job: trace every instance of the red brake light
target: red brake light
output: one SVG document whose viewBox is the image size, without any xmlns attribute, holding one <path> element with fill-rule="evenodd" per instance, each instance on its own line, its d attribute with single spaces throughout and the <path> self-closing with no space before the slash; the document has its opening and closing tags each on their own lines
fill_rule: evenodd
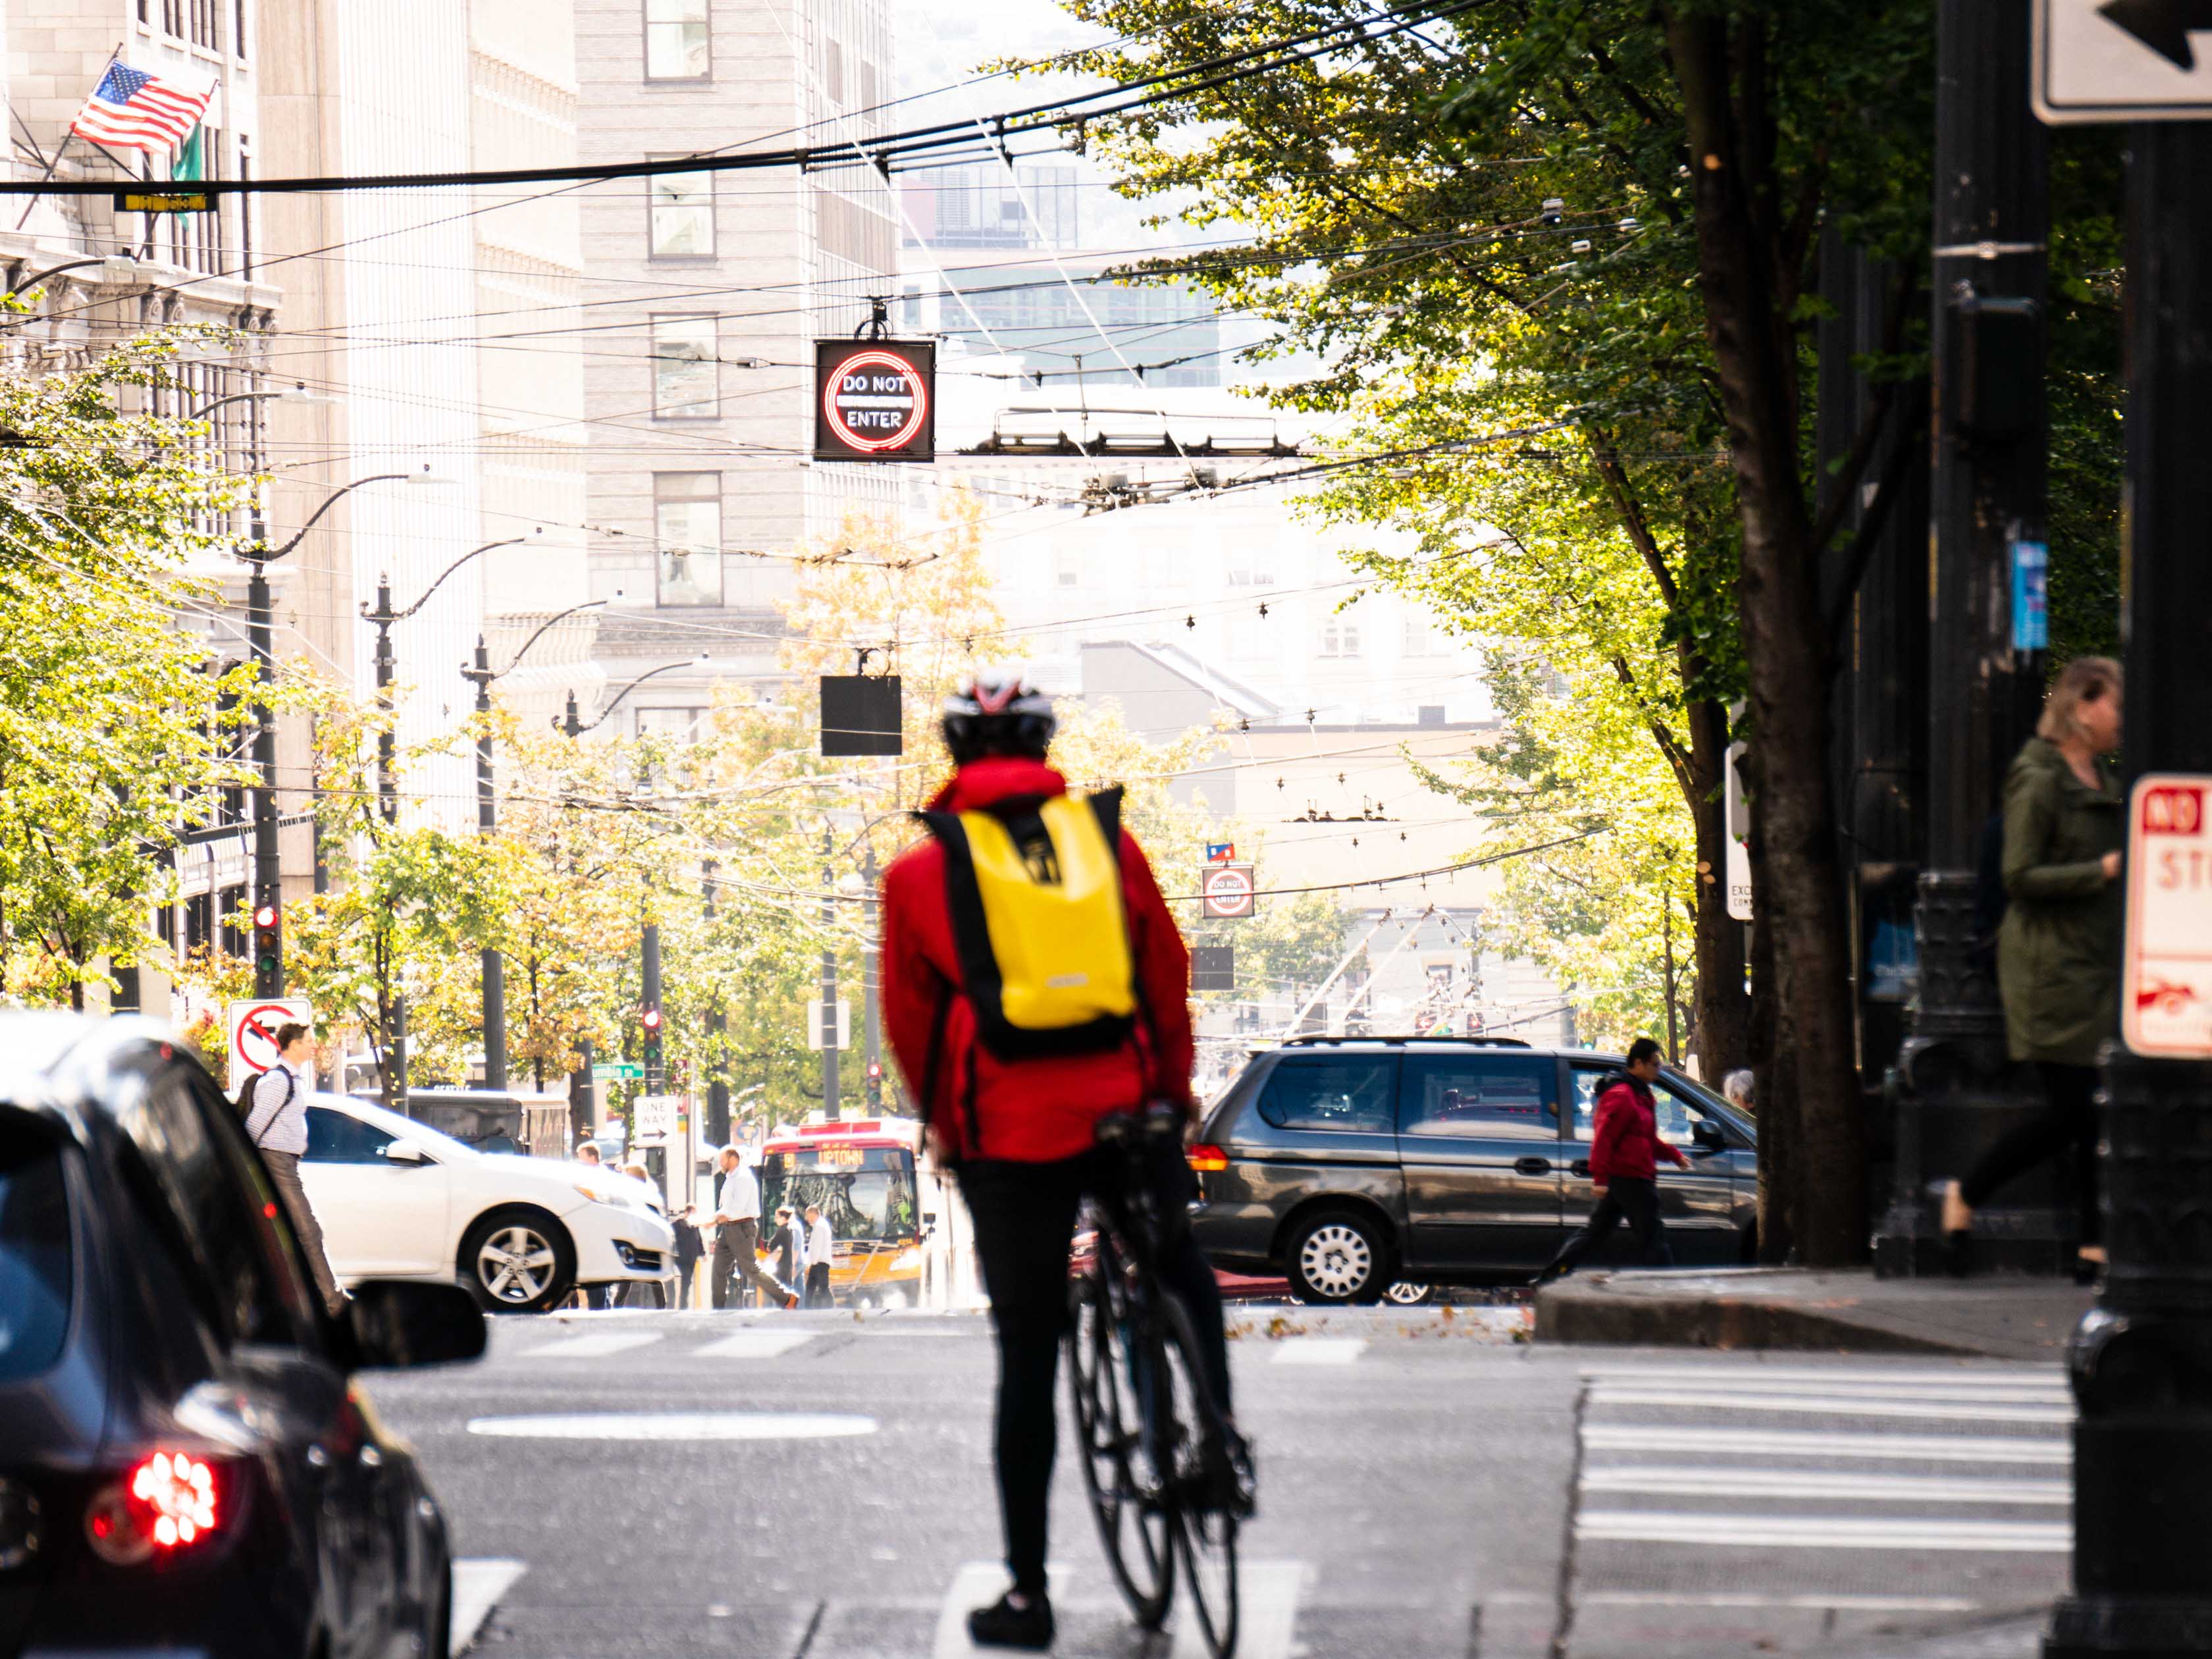
<svg viewBox="0 0 2212 1659">
<path fill-rule="evenodd" d="M 1224 1149 L 1217 1146 L 1201 1143 L 1193 1145 L 1187 1149 L 1187 1159 L 1191 1169 L 1200 1173 L 1224 1171 L 1229 1166 L 1229 1160 Z"/>
<path fill-rule="evenodd" d="M 184 1452 L 157 1451 L 137 1464 L 124 1480 L 104 1487 L 93 1499 L 86 1520 L 88 1537 L 96 1553 L 112 1563 L 126 1565 L 144 1560 L 155 1553 L 186 1548 L 218 1530 L 222 1515 L 214 1467 Z"/>
</svg>

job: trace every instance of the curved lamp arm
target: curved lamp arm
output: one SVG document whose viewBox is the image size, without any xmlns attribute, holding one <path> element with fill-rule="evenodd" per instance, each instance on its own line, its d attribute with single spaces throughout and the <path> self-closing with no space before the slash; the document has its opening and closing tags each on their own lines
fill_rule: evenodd
<svg viewBox="0 0 2212 1659">
<path fill-rule="evenodd" d="M 708 661 L 710 654 L 702 651 L 693 657 L 662 665 L 641 675 L 617 691 L 590 724 L 579 728 L 580 732 L 594 729 L 606 719 L 629 692 L 646 681 L 660 674 Z"/>
<path fill-rule="evenodd" d="M 526 537 L 516 537 L 485 544 L 463 555 L 447 568 L 413 605 L 392 616 L 392 622 L 410 618 L 422 608 L 445 580 L 471 560 L 483 553 L 496 548 L 520 544 L 529 538 Z M 534 530 L 532 534 L 541 533 Z"/>
<path fill-rule="evenodd" d="M 336 489 L 308 518 L 295 534 L 280 548 L 272 552 L 267 550 L 264 544 L 259 555 L 249 554 L 248 557 L 264 563 L 283 558 L 296 549 L 319 520 L 343 496 L 362 487 L 378 482 L 404 481 L 416 475 L 404 473 L 377 475 L 358 480 Z"/>
<path fill-rule="evenodd" d="M 507 667 L 487 678 L 495 679 L 514 671 L 531 647 L 556 625 L 568 617 L 581 611 L 603 606 L 623 598 L 621 590 L 617 590 L 611 598 L 591 601 L 571 607 L 551 617 L 530 636 L 517 651 Z"/>
</svg>

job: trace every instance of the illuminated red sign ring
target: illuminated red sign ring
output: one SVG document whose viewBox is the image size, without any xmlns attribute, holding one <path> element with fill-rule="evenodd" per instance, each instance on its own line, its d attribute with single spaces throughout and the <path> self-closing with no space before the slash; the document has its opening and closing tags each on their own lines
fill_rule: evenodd
<svg viewBox="0 0 2212 1659">
<path fill-rule="evenodd" d="M 927 417 L 928 394 L 922 377 L 907 360 L 885 350 L 860 351 L 838 362 L 825 381 L 823 396 L 823 414 L 840 442 L 872 453 L 898 447 L 908 441 Z M 840 400 L 855 397 L 879 398 L 891 394 L 848 392 L 847 378 L 866 368 L 893 370 L 911 401 L 905 417 L 888 434 L 869 437 L 854 430 L 846 419 L 847 405 Z"/>
</svg>

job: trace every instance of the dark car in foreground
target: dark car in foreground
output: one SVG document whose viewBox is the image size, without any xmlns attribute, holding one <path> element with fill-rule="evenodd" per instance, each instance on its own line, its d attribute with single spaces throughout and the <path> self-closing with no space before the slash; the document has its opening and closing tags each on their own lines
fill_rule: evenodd
<svg viewBox="0 0 2212 1659">
<path fill-rule="evenodd" d="M 1491 1285 L 1525 1285 L 1595 1206 L 1588 1163 L 1596 1094 L 1623 1061 L 1585 1050 L 1536 1048 L 1507 1038 L 1297 1038 L 1255 1056 L 1206 1115 L 1190 1154 L 1202 1188 L 1193 1221 L 1200 1243 L 1217 1267 L 1245 1273 L 1282 1273 L 1301 1300 L 1319 1303 L 1377 1302 L 1393 1284 Z M 1690 1157 L 1687 1172 L 1662 1165 L 1658 1186 L 1669 1241 L 1679 1266 L 1731 1264 L 1753 1259 L 1756 1203 L 1756 1126 L 1693 1080 L 1669 1068 L 1655 1086 L 1660 1134 Z"/>
<path fill-rule="evenodd" d="M 459 1286 L 364 1280 L 337 1318 L 320 1307 L 287 1217 L 234 1110 L 167 1032 L 147 1021 L 21 1014 L 0 1017 L 0 1654 L 181 1659 L 235 1656 L 326 1659 L 447 1653 L 451 1583 L 446 1525 L 408 1449 L 385 1431 L 352 1375 L 360 1369 L 472 1358 L 483 1349 L 483 1316 Z"/>
</svg>

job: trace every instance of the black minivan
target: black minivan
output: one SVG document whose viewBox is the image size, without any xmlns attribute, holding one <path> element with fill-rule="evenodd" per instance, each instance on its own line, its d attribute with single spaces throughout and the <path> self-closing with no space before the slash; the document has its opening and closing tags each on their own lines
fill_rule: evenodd
<svg viewBox="0 0 2212 1659">
<path fill-rule="evenodd" d="M 1285 1273 L 1295 1294 L 1309 1303 L 1375 1303 L 1395 1281 L 1489 1286 L 1526 1284 L 1595 1205 L 1587 1164 L 1596 1094 L 1623 1060 L 1581 1049 L 1546 1049 L 1504 1038 L 1301 1037 L 1256 1055 L 1207 1115 L 1190 1154 L 1203 1194 L 1192 1215 L 1198 1240 L 1213 1265 L 1236 1273 Z M 1678 1266 L 1748 1262 L 1755 1255 L 1756 1133 L 1753 1122 L 1691 1079 L 1668 1069 L 1655 1086 L 1660 1134 L 1691 1158 L 1687 1171 L 1662 1165 L 1658 1184 L 1669 1243 Z"/>
</svg>

